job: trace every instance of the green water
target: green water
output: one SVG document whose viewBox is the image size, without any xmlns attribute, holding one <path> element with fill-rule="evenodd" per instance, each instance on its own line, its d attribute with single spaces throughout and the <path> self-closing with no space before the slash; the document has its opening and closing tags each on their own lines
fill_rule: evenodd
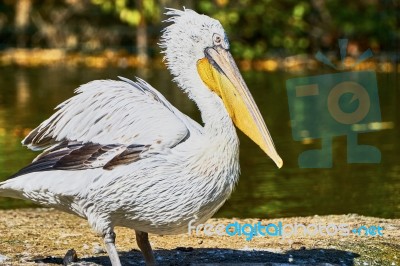
<svg viewBox="0 0 400 266">
<path fill-rule="evenodd" d="M 398 154 L 400 154 L 399 135 L 400 115 L 398 105 L 399 101 L 400 77 L 392 73 L 377 74 L 382 120 L 389 128 L 374 132 L 361 134 L 359 138 L 360 143 L 372 145 L 381 150 L 382 160 L 380 164 L 347 164 L 346 159 L 346 137 L 338 137 L 333 139 L 333 167 L 328 169 L 303 169 L 298 166 L 298 156 L 300 152 L 319 147 L 319 139 L 307 144 L 293 140 L 291 131 L 289 111 L 285 83 L 288 78 L 306 76 L 308 73 L 275 73 L 245 72 L 243 75 L 265 119 L 279 153 L 284 161 L 283 169 L 277 169 L 269 158 L 254 144 L 240 133 L 241 149 L 240 157 L 242 173 L 237 187 L 229 201 L 222 207 L 216 216 L 223 217 L 278 217 L 352 213 L 391 218 L 400 217 L 400 167 Z M 20 142 L 28 131 L 52 114 L 54 106 L 73 95 L 73 90 L 80 85 L 94 79 L 115 79 L 118 75 L 133 79 L 135 75 L 145 78 L 181 111 L 198 120 L 200 116 L 196 106 L 171 82 L 168 72 L 159 70 L 140 73 L 130 69 L 103 69 L 99 70 L 83 68 L 41 68 L 27 69 L 4 67 L 0 69 L 0 180 L 5 179 L 30 162 L 37 154 L 21 146 Z M 0 198 L 0 208 L 13 208 L 33 206 L 26 202 L 12 199 Z"/>
</svg>

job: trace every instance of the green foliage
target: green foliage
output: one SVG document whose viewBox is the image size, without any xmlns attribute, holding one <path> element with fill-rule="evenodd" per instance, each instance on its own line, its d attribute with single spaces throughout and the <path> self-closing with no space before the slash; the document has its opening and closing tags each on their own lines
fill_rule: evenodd
<svg viewBox="0 0 400 266">
<path fill-rule="evenodd" d="M 147 32 L 148 51 L 157 54 L 160 31 L 164 25 L 160 22 L 165 18 L 163 14 L 165 7 L 181 8 L 185 6 L 220 20 L 229 35 L 235 56 L 250 60 L 270 56 L 285 56 L 303 53 L 312 54 L 319 50 L 331 50 L 336 47 L 338 38 L 348 38 L 355 51 L 362 51 L 371 47 L 375 53 L 397 51 L 400 40 L 400 2 L 396 0 L 379 0 L 357 1 L 331 0 L 183 0 L 176 1 L 168 0 L 132 0 L 46 1 L 32 1 L 32 11 L 26 14 L 32 16 L 24 30 L 17 30 L 14 25 L 17 1 L 0 1 L 0 47 L 9 47 L 15 45 L 18 36 L 26 41 L 27 47 L 38 47 L 78 49 L 98 49 L 122 47 L 130 51 L 135 51 L 134 44 L 135 34 L 140 34 L 140 30 L 135 31 L 131 28 L 147 28 Z"/>
<path fill-rule="evenodd" d="M 114 13 L 118 16 L 121 21 L 126 23 L 132 26 L 138 26 L 143 18 L 150 21 L 155 21 L 159 20 L 160 6 L 155 3 L 155 0 L 141 0 L 137 1 L 133 0 L 91 0 L 92 3 L 101 7 L 102 10 L 107 13 Z"/>
<path fill-rule="evenodd" d="M 263 57 L 268 53 L 283 54 L 313 53 L 320 49 L 330 49 L 335 46 L 338 38 L 346 38 L 357 43 L 362 49 L 370 47 L 376 50 L 384 50 L 389 51 L 397 49 L 396 43 L 400 41 L 400 32 L 398 22 L 400 12 L 395 2 L 389 0 L 383 1 L 374 0 L 368 1 L 361 1 L 313 0 L 309 1 L 283 0 L 278 1 L 268 0 L 254 0 L 224 1 L 202 0 L 197 3 L 196 9 L 199 11 L 219 19 L 226 29 L 232 41 L 232 48 L 236 55 L 240 55 L 246 59 L 251 59 Z"/>
</svg>

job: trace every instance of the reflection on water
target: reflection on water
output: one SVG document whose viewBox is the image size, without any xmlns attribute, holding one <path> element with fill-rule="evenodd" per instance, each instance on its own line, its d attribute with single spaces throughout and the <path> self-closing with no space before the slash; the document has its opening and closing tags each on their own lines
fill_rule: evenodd
<svg viewBox="0 0 400 266">
<path fill-rule="evenodd" d="M 346 164 L 346 137 L 337 137 L 333 138 L 333 167 L 329 169 L 302 169 L 298 167 L 298 155 L 305 150 L 318 149 L 321 144 L 318 139 L 299 142 L 294 141 L 291 134 L 289 110 L 285 86 L 286 79 L 301 76 L 301 74 L 246 72 L 244 77 L 265 119 L 279 153 L 285 162 L 283 168 L 278 170 L 270 159 L 254 144 L 246 137 L 239 133 L 241 141 L 241 152 L 240 156 L 242 172 L 239 183 L 231 198 L 216 215 L 222 217 L 275 217 L 354 213 L 384 217 L 400 217 L 400 165 L 397 155 L 400 154 L 399 133 L 400 116 L 397 104 L 399 100 L 399 77 L 394 74 L 377 74 L 382 118 L 382 122 L 388 122 L 392 126 L 384 130 L 359 135 L 359 143 L 375 145 L 382 152 L 382 162 L 378 164 Z M 51 68 L 23 69 L 8 67 L 0 70 L 0 180 L 3 180 L 30 162 L 37 154 L 21 146 L 20 142 L 29 131 L 53 113 L 53 109 L 57 104 L 73 95 L 73 90 L 82 84 L 95 79 L 114 79 L 118 76 L 132 77 L 139 74 L 127 69 L 87 69 Z M 199 121 L 200 115 L 195 106 L 170 80 L 170 75 L 165 71 L 150 71 L 141 76 L 147 80 L 162 93 L 179 109 Z M 27 202 L 0 198 L 0 208 L 10 208 L 28 206 Z"/>
</svg>

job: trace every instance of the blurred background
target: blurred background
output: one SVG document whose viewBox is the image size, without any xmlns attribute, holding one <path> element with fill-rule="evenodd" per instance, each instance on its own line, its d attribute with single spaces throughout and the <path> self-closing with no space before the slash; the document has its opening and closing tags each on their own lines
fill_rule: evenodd
<svg viewBox="0 0 400 266">
<path fill-rule="evenodd" d="M 280 1 L 268 0 L 257 1 L 253 0 L 232 1 L 228 0 L 183 0 L 179 1 L 165 0 L 33 0 L 1 0 L 0 5 L 0 49 L 15 48 L 28 48 L 55 49 L 53 57 L 63 57 L 63 52 L 105 53 L 105 51 L 136 54 L 143 60 L 159 56 L 158 42 L 164 17 L 165 7 L 181 8 L 184 6 L 213 17 L 221 21 L 230 37 L 233 52 L 237 58 L 250 60 L 266 58 L 281 57 L 302 54 L 312 54 L 319 50 L 332 51 L 340 37 L 350 39 L 349 54 L 355 56 L 370 47 L 377 56 L 383 53 L 397 61 L 400 29 L 398 21 L 399 16 L 399 2 L 394 0 L 339 1 L 327 0 L 316 0 L 302 1 L 284 0 Z M 3 57 L 3 65 L 8 62 Z M 18 60 L 16 64 L 24 64 Z M 271 63 L 269 69 L 274 68 Z M 48 59 L 53 56 L 49 54 Z"/>
<path fill-rule="evenodd" d="M 158 45 L 165 15 L 165 7 L 190 8 L 220 20 L 230 39 L 232 52 L 265 119 L 278 151 L 284 161 L 284 167 L 278 170 L 256 145 L 240 133 L 242 174 L 237 188 L 230 199 L 218 213 L 218 217 L 275 217 L 354 213 L 391 218 L 400 217 L 400 140 L 399 78 L 400 66 L 400 3 L 394 0 L 339 1 L 333 0 L 296 1 L 292 0 L 237 0 L 180 0 L 0 0 L 0 182 L 30 162 L 37 154 L 21 146 L 20 142 L 27 133 L 52 114 L 55 106 L 73 95 L 75 88 L 94 79 L 113 79 L 122 76 L 132 79 L 136 76 L 146 79 L 180 110 L 199 121 L 200 115 L 195 105 L 171 81 L 171 76 L 164 66 Z M 346 160 L 347 136 L 333 138 L 333 168 L 309 169 L 299 168 L 298 157 L 301 152 L 321 147 L 320 139 L 293 140 L 286 88 L 286 79 L 325 74 L 365 70 L 375 71 L 376 75 L 382 119 L 375 131 L 359 135 L 359 142 L 377 147 L 381 151 L 382 159 L 380 164 L 348 164 Z M 315 60 L 315 54 L 320 50 L 335 66 L 341 63 L 338 39 L 348 39 L 347 55 L 344 59 L 344 70 L 336 70 Z M 24 201 L 0 198 L 0 208 L 14 208 L 34 206 Z M 356 62 L 360 55 L 369 48 L 375 56 L 361 62 Z"/>
</svg>

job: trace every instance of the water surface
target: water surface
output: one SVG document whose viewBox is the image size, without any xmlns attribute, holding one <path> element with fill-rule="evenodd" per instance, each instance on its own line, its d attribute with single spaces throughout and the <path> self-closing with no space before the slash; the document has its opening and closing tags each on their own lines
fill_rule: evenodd
<svg viewBox="0 0 400 266">
<path fill-rule="evenodd" d="M 383 122 L 388 122 L 389 128 L 379 131 L 360 135 L 359 142 L 376 146 L 382 152 L 382 162 L 378 164 L 346 164 L 346 137 L 338 137 L 333 139 L 333 167 L 329 169 L 305 169 L 299 168 L 297 159 L 300 152 L 320 146 L 319 140 L 310 141 L 305 143 L 294 141 L 291 132 L 289 111 L 285 83 L 288 78 L 309 75 L 305 73 L 283 73 L 245 72 L 243 75 L 265 119 L 279 153 L 284 161 L 283 169 L 277 169 L 271 160 L 253 143 L 239 132 L 241 144 L 240 157 L 242 173 L 237 187 L 232 196 L 216 215 L 220 217 L 278 217 L 352 213 L 391 218 L 400 217 L 400 168 L 399 161 L 400 147 L 398 138 L 400 118 L 398 106 L 399 99 L 399 77 L 394 73 L 377 74 L 382 118 Z M 21 146 L 20 142 L 29 131 L 51 115 L 55 106 L 73 95 L 73 90 L 82 84 L 95 79 L 114 79 L 121 75 L 133 79 L 135 75 L 145 78 L 181 111 L 198 120 L 200 115 L 196 107 L 170 80 L 170 75 L 166 71 L 158 70 L 139 73 L 131 69 L 107 69 L 67 68 L 60 67 L 27 69 L 10 67 L 2 67 L 0 71 L 0 180 L 3 180 L 30 162 L 37 154 Z M 19 200 L 0 198 L 0 208 L 14 208 L 32 206 L 29 202 Z"/>
</svg>

